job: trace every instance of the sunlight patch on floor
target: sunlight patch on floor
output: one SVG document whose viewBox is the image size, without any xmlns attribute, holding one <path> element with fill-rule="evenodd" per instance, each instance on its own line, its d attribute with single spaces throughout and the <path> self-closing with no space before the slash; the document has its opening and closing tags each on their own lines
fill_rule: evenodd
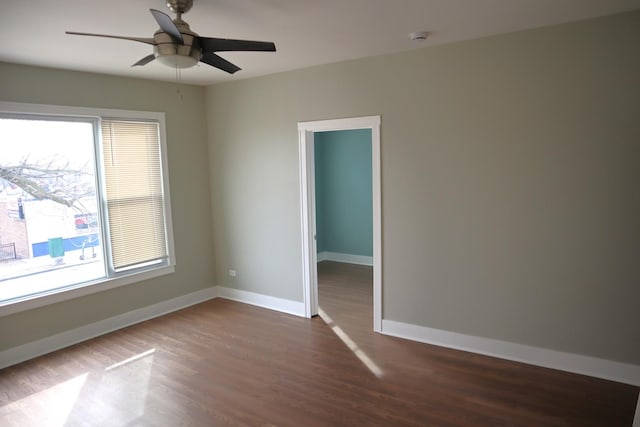
<svg viewBox="0 0 640 427">
<path fill-rule="evenodd" d="M 70 425 L 135 425 L 145 415 L 149 383 L 152 373 L 156 349 L 152 348 L 109 366 L 100 371 L 88 372 L 40 391 L 38 391 L 0 407 L 0 426 L 13 426 L 20 427 L 35 426 L 60 427 Z M 86 418 L 86 414 L 80 410 L 76 411 L 76 404 L 78 408 L 90 408 L 94 410 L 90 423 Z M 2 396 L 5 400 L 9 396 Z"/>
<path fill-rule="evenodd" d="M 118 362 L 106 368 L 105 367 L 105 371 L 109 371 L 125 365 L 135 361 L 143 358 L 154 353 L 155 352 L 155 348 L 139 354 L 127 359 L 120 362 Z"/>
<path fill-rule="evenodd" d="M 108 403 L 109 408 L 106 412 L 107 415 L 103 421 L 108 424 L 127 425 L 134 424 L 136 420 L 145 414 L 149 383 L 153 368 L 155 348 L 153 348 L 116 363 L 105 368 L 94 393 L 97 398 Z"/>
<path fill-rule="evenodd" d="M 8 404 L 0 408 L 0 425 L 7 426 L 21 426 L 40 425 L 45 419 L 47 426 L 55 427 L 65 425 L 84 386 L 89 374 L 86 373 L 66 381 Z M 22 409 L 26 407 L 31 408 L 38 408 L 38 411 L 30 411 L 26 414 Z"/>
<path fill-rule="evenodd" d="M 342 328 L 335 324 L 333 320 L 322 308 L 318 307 L 318 314 L 332 330 L 359 359 L 377 378 L 382 378 L 383 372 L 381 368 L 372 360 L 368 356 L 349 336 Z"/>
</svg>

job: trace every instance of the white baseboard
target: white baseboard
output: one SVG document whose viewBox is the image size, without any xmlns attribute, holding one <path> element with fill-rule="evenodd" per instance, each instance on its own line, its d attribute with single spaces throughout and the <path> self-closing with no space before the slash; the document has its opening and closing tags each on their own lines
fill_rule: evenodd
<svg viewBox="0 0 640 427">
<path fill-rule="evenodd" d="M 326 261 L 331 261 L 347 263 L 363 265 L 372 266 L 373 264 L 373 257 L 369 256 L 357 255 L 349 254 L 324 251 L 317 254 L 317 262 Z"/>
<path fill-rule="evenodd" d="M 389 335 L 440 346 L 521 362 L 538 366 L 561 370 L 624 383 L 640 387 L 640 366 L 580 355 L 524 345 L 515 343 L 467 335 L 389 320 L 383 320 L 381 333 Z"/>
<path fill-rule="evenodd" d="M 566 371 L 633 385 L 640 386 L 640 366 L 574 354 L 539 348 L 515 343 L 467 335 L 389 320 L 382 320 L 381 333 L 402 338 L 539 366 Z M 305 317 L 304 303 L 231 288 L 217 286 L 208 288 L 86 325 L 12 348 L 0 352 L 0 369 L 28 360 L 89 339 L 218 297 L 232 300 L 299 316 Z M 639 397 L 634 420 L 633 427 L 640 427 L 640 397 Z"/>
<path fill-rule="evenodd" d="M 215 298 L 215 286 L 135 310 L 44 338 L 15 347 L 0 352 L 0 369 L 40 356 L 113 331 L 160 316 Z"/>
<path fill-rule="evenodd" d="M 305 312 L 304 303 L 296 301 L 284 299 L 242 290 L 226 287 L 219 286 L 215 287 L 217 296 L 221 298 L 232 300 L 265 308 L 290 314 L 302 317 L 305 317 Z"/>
</svg>

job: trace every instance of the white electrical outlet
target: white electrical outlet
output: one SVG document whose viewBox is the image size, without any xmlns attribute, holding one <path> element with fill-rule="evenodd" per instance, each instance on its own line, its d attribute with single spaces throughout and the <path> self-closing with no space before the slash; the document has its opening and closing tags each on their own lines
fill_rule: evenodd
<svg viewBox="0 0 640 427">
<path fill-rule="evenodd" d="M 234 277 L 236 277 L 237 272 L 235 271 L 237 270 L 231 269 L 229 271 L 229 276 Z"/>
</svg>

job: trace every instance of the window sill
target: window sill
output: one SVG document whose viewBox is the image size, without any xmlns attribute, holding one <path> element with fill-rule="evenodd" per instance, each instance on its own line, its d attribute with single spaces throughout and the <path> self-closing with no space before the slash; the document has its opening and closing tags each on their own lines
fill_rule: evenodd
<svg viewBox="0 0 640 427">
<path fill-rule="evenodd" d="M 17 313 L 85 296 L 154 278 L 174 273 L 176 268 L 172 265 L 170 265 L 115 278 L 101 279 L 98 281 L 83 283 L 28 296 L 23 298 L 0 302 L 0 317 L 6 316 Z"/>
</svg>

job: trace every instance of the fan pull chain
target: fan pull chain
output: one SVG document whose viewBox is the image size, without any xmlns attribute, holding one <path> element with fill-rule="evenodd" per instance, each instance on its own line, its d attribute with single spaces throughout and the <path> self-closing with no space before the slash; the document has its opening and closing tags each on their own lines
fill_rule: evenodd
<svg viewBox="0 0 640 427">
<path fill-rule="evenodd" d="M 177 84 L 176 93 L 178 100 L 178 101 L 182 102 L 183 100 L 183 96 L 180 89 L 181 75 L 181 69 L 176 66 L 176 80 Z"/>
</svg>

